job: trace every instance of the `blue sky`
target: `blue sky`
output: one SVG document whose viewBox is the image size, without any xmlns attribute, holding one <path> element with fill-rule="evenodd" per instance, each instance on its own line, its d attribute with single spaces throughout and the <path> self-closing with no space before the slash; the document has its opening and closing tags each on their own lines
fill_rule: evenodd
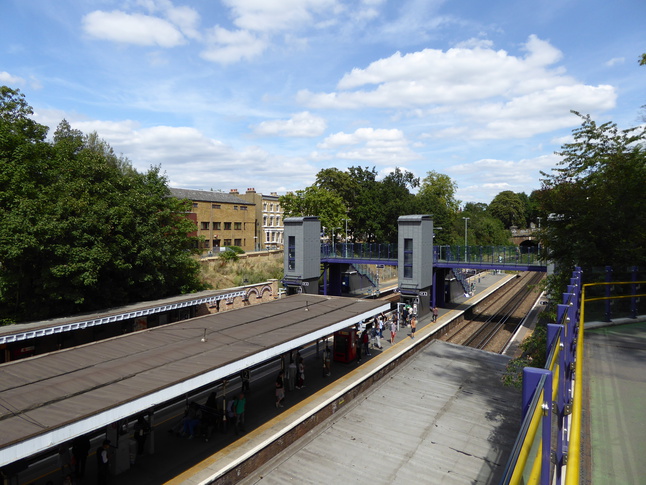
<svg viewBox="0 0 646 485">
<path fill-rule="evenodd" d="M 63 119 L 86 133 L 95 131 L 140 171 L 159 164 L 172 186 L 191 189 L 256 191 L 284 193 L 310 186 L 321 168 L 375 167 L 381 177 L 399 166 L 422 178 L 431 170 L 450 176 L 458 185 L 457 198 L 463 202 L 489 202 L 502 190 L 528 193 L 540 187 L 540 172 L 557 166 L 555 153 L 581 122 L 570 110 L 591 114 L 598 122 L 613 121 L 623 128 L 640 124 L 640 107 L 646 103 L 646 68 L 638 65 L 639 56 L 646 51 L 646 3 L 642 0 L 538 0 L 530 1 L 350 0 L 4 0 L 0 22 L 0 83 L 21 90 L 34 110 L 36 120 L 53 128 Z"/>
</svg>

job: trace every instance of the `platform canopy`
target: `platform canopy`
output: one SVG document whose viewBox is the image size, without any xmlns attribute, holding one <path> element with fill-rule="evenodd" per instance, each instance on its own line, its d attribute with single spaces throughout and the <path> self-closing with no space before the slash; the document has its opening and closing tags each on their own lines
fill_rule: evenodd
<svg viewBox="0 0 646 485">
<path fill-rule="evenodd" d="M 242 370 L 274 359 L 294 349 L 330 335 L 389 309 L 389 304 L 382 301 L 313 295 L 298 294 L 270 302 L 169 324 L 73 348 L 0 365 L 0 467 L 30 456 L 81 435 L 101 428 L 235 375 Z"/>
</svg>

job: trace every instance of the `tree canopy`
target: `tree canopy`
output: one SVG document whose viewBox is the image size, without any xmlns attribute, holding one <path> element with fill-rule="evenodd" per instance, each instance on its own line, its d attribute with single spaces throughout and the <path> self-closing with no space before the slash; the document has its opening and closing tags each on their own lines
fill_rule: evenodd
<svg viewBox="0 0 646 485">
<path fill-rule="evenodd" d="M 197 240 L 189 235 L 196 227 L 183 215 L 191 209 L 183 202 L 170 196 L 166 180 L 155 167 L 144 173 L 137 172 L 126 159 L 116 156 L 111 148 L 95 134 L 85 135 L 62 120 L 51 142 L 46 140 L 47 128 L 29 119 L 32 111 L 20 92 L 3 86 L 0 91 L 0 319 L 6 323 L 41 319 L 89 311 L 204 289 L 199 279 L 199 265 L 193 254 Z"/>
<path fill-rule="evenodd" d="M 574 142 L 565 144 L 559 154 L 564 158 L 552 174 L 543 173 L 542 189 L 538 196 L 543 211 L 550 215 L 546 225 L 542 226 L 542 243 L 549 252 L 549 257 L 570 270 L 575 264 L 587 268 L 606 265 L 616 267 L 643 266 L 646 261 L 646 198 L 643 191 L 646 186 L 646 129 L 642 127 L 619 130 L 615 124 L 610 122 L 599 125 L 588 116 L 575 113 L 582 118 L 582 126 L 573 132 Z"/>
</svg>

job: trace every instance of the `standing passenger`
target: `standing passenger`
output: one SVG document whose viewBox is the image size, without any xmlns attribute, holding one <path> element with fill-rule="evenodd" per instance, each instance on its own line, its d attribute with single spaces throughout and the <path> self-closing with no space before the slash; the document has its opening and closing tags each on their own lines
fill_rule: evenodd
<svg viewBox="0 0 646 485">
<path fill-rule="evenodd" d="M 416 316 L 411 319 L 411 338 L 414 339 L 415 335 L 417 320 Z"/>
<path fill-rule="evenodd" d="M 434 306 L 432 311 L 433 315 L 433 322 L 436 322 L 438 317 L 439 312 L 437 306 Z"/>
<path fill-rule="evenodd" d="M 390 323 L 391 345 L 392 344 L 394 344 L 396 335 L 396 331 L 397 329 L 396 327 L 396 323 L 394 318 L 391 318 Z"/>
<path fill-rule="evenodd" d="M 244 431 L 245 411 L 246 399 L 244 393 L 241 392 L 238 397 L 235 403 L 235 415 L 236 419 L 235 426 L 235 430 L 236 436 L 239 432 Z"/>
<path fill-rule="evenodd" d="M 248 368 L 242 370 L 240 375 L 242 384 L 242 391 L 246 393 L 249 393 L 250 389 L 250 372 Z"/>
<path fill-rule="evenodd" d="M 276 402 L 276 407 L 284 407 L 282 403 L 284 399 L 285 394 L 284 383 L 284 371 L 281 369 L 278 374 L 275 384 Z"/>
<path fill-rule="evenodd" d="M 304 382 L 305 375 L 304 372 L 304 360 L 302 357 L 299 359 L 298 366 L 298 375 L 296 389 L 300 389 L 304 387 L 305 387 Z"/>
<path fill-rule="evenodd" d="M 96 450 L 97 465 L 97 469 L 98 485 L 104 485 L 108 484 L 109 474 L 110 459 L 109 454 L 110 440 L 105 439 L 100 447 Z"/>
<path fill-rule="evenodd" d="M 74 459 L 75 474 L 77 478 L 81 478 L 84 476 L 88 454 L 91 447 L 90 441 L 86 434 L 74 439 L 72 445 L 72 451 Z"/>
<path fill-rule="evenodd" d="M 297 373 L 298 371 L 296 363 L 294 361 L 293 357 L 290 356 L 290 363 L 288 366 L 288 378 L 287 376 L 288 387 L 290 391 L 294 391 L 295 387 Z"/>
</svg>

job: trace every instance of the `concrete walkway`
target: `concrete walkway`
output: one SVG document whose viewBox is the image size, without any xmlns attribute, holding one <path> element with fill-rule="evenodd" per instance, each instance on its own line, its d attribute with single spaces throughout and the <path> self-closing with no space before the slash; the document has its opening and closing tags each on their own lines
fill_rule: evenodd
<svg viewBox="0 0 646 485">
<path fill-rule="evenodd" d="M 646 402 L 646 322 L 642 322 L 584 330 L 584 408 L 582 440 L 582 483 L 624 485 L 646 484 L 646 412 L 643 407 Z"/>
</svg>

